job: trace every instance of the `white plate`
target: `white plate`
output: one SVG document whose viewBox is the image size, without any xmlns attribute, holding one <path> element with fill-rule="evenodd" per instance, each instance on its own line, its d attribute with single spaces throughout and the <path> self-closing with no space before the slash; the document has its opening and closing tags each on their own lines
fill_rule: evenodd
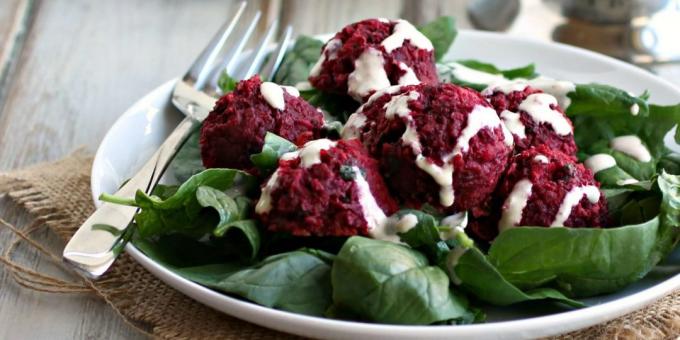
<svg viewBox="0 0 680 340">
<path fill-rule="evenodd" d="M 457 326 L 397 326 L 340 321 L 300 315 L 264 307 L 227 296 L 184 279 L 151 260 L 129 243 L 126 249 L 138 262 L 163 281 L 192 298 L 217 310 L 269 328 L 310 337 L 367 339 L 376 338 L 528 338 L 552 335 L 582 328 L 607 321 L 639 308 L 680 287 L 680 275 L 659 271 L 618 293 L 586 300 L 593 307 L 567 312 L 537 308 L 494 308 L 488 311 L 489 321 L 485 324 Z M 651 102 L 666 104 L 680 102 L 680 90 L 669 83 L 641 69 L 604 56 L 569 46 L 522 39 L 498 34 L 465 31 L 460 33 L 450 53 L 457 59 L 475 58 L 505 67 L 521 66 L 533 61 L 541 74 L 580 83 L 595 82 L 610 84 L 639 94 L 647 88 L 652 94 Z M 169 81 L 146 95 L 123 114 L 108 132 L 97 151 L 92 170 L 92 188 L 94 200 L 103 192 L 114 192 L 123 180 L 130 177 L 143 163 L 182 118 L 180 113 L 173 108 L 169 101 L 174 81 Z M 676 250 L 670 261 L 680 265 L 680 250 Z"/>
</svg>

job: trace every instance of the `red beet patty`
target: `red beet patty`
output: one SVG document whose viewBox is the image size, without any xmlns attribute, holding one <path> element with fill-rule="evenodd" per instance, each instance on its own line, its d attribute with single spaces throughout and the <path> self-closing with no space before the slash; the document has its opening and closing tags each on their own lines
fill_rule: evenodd
<svg viewBox="0 0 680 340">
<path fill-rule="evenodd" d="M 526 150 L 513 157 L 510 165 L 498 188 L 497 195 L 500 205 L 499 214 L 496 218 L 497 223 L 481 223 L 471 225 L 473 235 L 490 241 L 500 232 L 516 226 L 534 226 L 599 227 L 606 226 L 608 221 L 606 198 L 599 190 L 599 184 L 594 178 L 592 171 L 588 169 L 568 155 L 544 145 Z"/>
<path fill-rule="evenodd" d="M 214 108 L 204 122 L 201 131 L 200 141 L 201 157 L 206 168 L 225 167 L 240 169 L 251 169 L 252 165 L 249 156 L 254 153 L 260 152 L 263 145 L 266 132 L 272 132 L 299 145 L 313 139 L 319 138 L 324 123 L 323 114 L 300 97 L 299 93 L 293 88 L 262 81 L 257 75 L 249 79 L 239 82 L 234 91 L 225 95 L 218 100 Z"/>
<path fill-rule="evenodd" d="M 372 156 L 379 160 L 382 172 L 391 191 L 406 206 L 418 208 L 426 203 L 445 212 L 463 211 L 478 206 L 489 199 L 504 169 L 512 151 L 512 137 L 502 124 L 496 113 L 486 100 L 476 91 L 451 84 L 441 84 L 433 85 L 422 84 L 401 87 L 396 86 L 376 93 L 354 114 L 350 117 L 343 131 L 343 139 L 359 138 L 367 148 Z"/>
<path fill-rule="evenodd" d="M 513 134 L 515 145 L 515 154 L 534 146 L 545 145 L 569 155 L 575 156 L 577 149 L 574 139 L 572 122 L 566 116 L 554 97 L 530 86 L 526 86 L 522 89 L 521 83 L 489 87 L 482 92 L 488 99 L 507 127 Z"/>
<path fill-rule="evenodd" d="M 392 85 L 406 85 L 420 83 L 436 84 L 438 80 L 432 43 L 410 23 L 404 20 L 367 19 L 345 27 L 323 46 L 320 59 L 311 71 L 309 80 L 312 85 L 322 91 L 341 94 L 348 94 L 361 103 L 374 92 Z"/>
<path fill-rule="evenodd" d="M 280 159 L 279 167 L 262 188 L 262 193 L 255 210 L 261 222 L 271 231 L 286 232 L 296 236 L 338 236 L 367 235 L 399 207 L 391 197 L 379 172 L 378 163 L 368 155 L 359 141 L 331 141 L 327 139 L 320 139 L 309 142 L 298 151 L 286 154 Z"/>
</svg>

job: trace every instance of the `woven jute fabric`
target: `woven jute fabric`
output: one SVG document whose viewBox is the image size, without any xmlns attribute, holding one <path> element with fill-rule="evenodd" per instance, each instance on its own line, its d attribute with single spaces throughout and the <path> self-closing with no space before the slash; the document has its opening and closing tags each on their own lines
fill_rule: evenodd
<svg viewBox="0 0 680 340">
<path fill-rule="evenodd" d="M 251 339 L 294 338 L 289 335 L 263 328 L 213 310 L 185 296 L 162 282 L 127 255 L 123 254 L 104 277 L 96 281 L 88 280 L 73 273 L 72 281 L 54 277 L 33 269 L 30 263 L 20 263 L 15 253 L 25 248 L 40 252 L 56 265 L 62 265 L 59 253 L 46 246 L 39 231 L 46 228 L 55 233 L 65 242 L 94 209 L 91 199 L 89 175 L 92 158 L 81 150 L 64 159 L 9 173 L 0 174 L 0 196 L 27 212 L 33 220 L 29 223 L 17 225 L 0 218 L 0 225 L 12 231 L 14 235 L 2 246 L 3 252 L 0 261 L 18 284 L 29 289 L 55 293 L 93 293 L 103 299 L 127 322 L 145 334 L 161 338 L 190 338 Z M 680 333 L 680 290 L 645 308 L 609 322 L 560 336 L 559 339 L 676 339 Z M 23 242 L 30 247 L 17 247 Z"/>
</svg>

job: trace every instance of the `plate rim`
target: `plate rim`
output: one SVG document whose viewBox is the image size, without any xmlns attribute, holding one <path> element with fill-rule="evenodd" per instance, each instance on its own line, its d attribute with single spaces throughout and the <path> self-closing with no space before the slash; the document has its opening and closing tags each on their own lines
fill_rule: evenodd
<svg viewBox="0 0 680 340">
<path fill-rule="evenodd" d="M 607 302 L 582 309 L 567 311 L 544 316 L 533 317 L 516 320 L 467 325 L 443 326 L 422 326 L 379 324 L 337 320 L 305 315 L 274 309 L 236 298 L 227 295 L 200 285 L 182 277 L 149 258 L 129 242 L 125 249 L 134 259 L 155 276 L 187 296 L 220 312 L 269 328 L 308 336 L 329 331 L 338 331 L 345 335 L 375 336 L 398 332 L 399 337 L 427 336 L 442 337 L 458 336 L 463 337 L 546 336 L 568 332 L 611 320 L 650 304 L 676 289 L 680 287 L 680 273 L 655 285 L 635 293 Z M 680 102 L 680 87 L 670 82 L 636 66 L 595 52 L 564 44 L 497 33 L 466 30 L 459 30 L 459 34 L 472 38 L 509 40 L 513 43 L 534 45 L 540 48 L 555 48 L 560 52 L 564 51 L 579 54 L 584 57 L 616 66 L 664 86 L 677 94 Z M 93 198 L 96 206 L 100 205 L 95 192 L 101 185 L 101 179 L 95 175 L 96 167 L 105 156 L 103 145 L 114 136 L 114 132 L 128 117 L 138 113 L 135 109 L 139 104 L 151 98 L 159 98 L 162 94 L 168 97 L 177 78 L 165 82 L 141 97 L 120 116 L 106 133 L 95 154 L 90 181 Z M 236 316 L 235 309 L 245 313 Z M 553 327 L 558 331 L 550 331 Z"/>
</svg>

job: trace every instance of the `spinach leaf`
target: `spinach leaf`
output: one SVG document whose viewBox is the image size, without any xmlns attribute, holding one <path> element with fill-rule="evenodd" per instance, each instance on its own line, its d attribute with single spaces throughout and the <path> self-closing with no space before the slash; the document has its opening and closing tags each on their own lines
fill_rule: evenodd
<svg viewBox="0 0 680 340">
<path fill-rule="evenodd" d="M 331 283 L 330 278 L 331 264 L 329 260 L 333 255 L 314 250 L 299 250 L 293 252 L 274 255 L 253 266 L 235 272 L 219 280 L 198 282 L 215 289 L 228 293 L 238 295 L 261 305 L 309 315 L 322 316 L 331 303 Z"/>
<path fill-rule="evenodd" d="M 272 172 L 277 168 L 279 159 L 283 154 L 297 150 L 296 145 L 289 141 L 271 132 L 267 132 L 265 136 L 263 148 L 261 152 L 250 156 L 252 162 L 264 175 Z"/>
<path fill-rule="evenodd" d="M 534 300 L 549 299 L 575 307 L 584 306 L 580 302 L 569 299 L 553 288 L 537 288 L 526 293 L 510 283 L 489 263 L 485 256 L 463 232 L 442 232 L 437 220 L 432 216 L 416 210 L 402 210 L 390 218 L 394 220 L 398 220 L 410 214 L 417 217 L 418 223 L 406 233 L 399 234 L 401 241 L 418 250 L 428 255 L 430 262 L 447 271 L 453 282 L 459 285 L 465 290 L 481 300 L 491 304 L 501 306 Z M 454 233 L 450 240 L 444 241 L 441 237 Z"/>
<path fill-rule="evenodd" d="M 418 28 L 418 30 L 430 40 L 434 46 L 435 60 L 438 61 L 442 59 L 447 53 L 450 47 L 453 43 L 457 35 L 457 31 L 454 17 L 442 16 Z"/>
<path fill-rule="evenodd" d="M 295 43 L 291 50 L 286 53 L 277 72 L 274 77 L 274 82 L 284 85 L 289 85 L 294 86 L 299 83 L 307 80 L 310 71 L 312 67 L 320 57 L 322 47 L 324 43 L 321 41 L 311 37 L 302 35 L 297 38 Z"/>
<path fill-rule="evenodd" d="M 535 67 L 534 63 L 521 67 L 504 70 L 499 69 L 495 65 L 488 63 L 483 62 L 476 60 L 469 59 L 467 60 L 460 60 L 456 62 L 469 68 L 480 71 L 492 74 L 501 75 L 508 79 L 524 78 L 527 79 L 535 78 L 538 75 L 535 71 Z"/>
<path fill-rule="evenodd" d="M 456 236 L 455 231 L 448 226 L 440 226 L 439 222 L 434 216 L 418 210 L 405 209 L 399 211 L 389 218 L 395 224 L 403 223 L 402 219 L 415 216 L 417 223 L 407 231 L 398 233 L 401 242 L 408 244 L 412 248 L 425 254 L 432 263 L 438 265 L 443 268 L 446 258 L 450 251 L 452 244 L 452 240 L 447 240 L 444 238 L 453 238 Z M 442 237 L 444 234 L 452 237 Z"/>
<path fill-rule="evenodd" d="M 636 101 L 635 96 L 628 99 L 619 98 L 620 103 L 611 102 L 598 111 L 594 109 L 590 109 L 587 104 L 580 104 L 575 97 L 567 112 L 571 117 L 574 124 L 575 138 L 579 148 L 587 152 L 593 147 L 600 147 L 616 136 L 629 135 L 637 135 L 645 144 L 654 158 L 657 159 L 670 152 L 664 144 L 664 137 L 673 127 L 680 122 L 680 104 L 676 106 L 667 106 L 649 105 L 644 115 L 642 105 L 640 113 L 636 116 L 630 114 L 630 107 L 625 106 L 630 101 Z"/>
<path fill-rule="evenodd" d="M 437 63 L 438 74 L 441 81 L 448 82 L 461 86 L 469 87 L 478 91 L 484 90 L 490 83 L 509 79 L 526 78 L 533 78 L 537 76 L 534 65 L 532 64 L 522 67 L 505 70 L 502 70 L 491 64 L 475 60 L 463 60 L 459 61 L 448 61 Z M 462 67 L 472 69 L 465 72 L 478 72 L 480 80 L 472 83 L 470 79 L 461 79 L 456 76 L 457 69 Z"/>
<path fill-rule="evenodd" d="M 575 307 L 585 307 L 583 303 L 568 298 L 556 289 L 550 288 L 537 288 L 524 292 L 506 280 L 500 272 L 491 264 L 483 253 L 474 246 L 464 252 L 452 269 L 455 273 L 455 277 L 461 281 L 461 286 L 468 292 L 474 295 L 481 300 L 494 305 L 504 306 L 522 302 L 545 299 L 563 303 L 568 306 Z"/>
<path fill-rule="evenodd" d="M 260 234 L 255 221 L 248 219 L 248 214 L 251 203 L 249 199 L 242 197 L 238 197 L 239 203 L 233 198 L 221 191 L 207 186 L 199 186 L 196 192 L 196 197 L 199 204 L 203 207 L 209 207 L 214 209 L 218 213 L 220 220 L 217 226 L 213 231 L 213 235 L 217 237 L 223 237 L 228 232 L 239 231 L 246 240 L 250 250 L 250 259 L 254 259 L 259 252 L 260 244 Z"/>
<path fill-rule="evenodd" d="M 636 104 L 637 110 L 636 117 L 646 117 L 649 112 L 649 107 L 644 96 L 636 97 L 623 90 L 608 85 L 592 83 L 590 84 L 577 84 L 575 90 L 567 95 L 571 99 L 571 103 L 566 110 L 568 115 L 595 115 L 600 117 L 613 115 L 617 116 L 624 114 L 629 117 L 634 116 L 631 111 Z"/>
<path fill-rule="evenodd" d="M 314 106 L 320 108 L 331 116 L 326 118 L 327 121 L 334 119 L 344 123 L 351 114 L 354 113 L 359 106 L 359 104 L 350 97 L 345 95 L 336 94 L 323 92 L 317 89 L 312 89 L 308 90 L 300 91 L 302 97 Z"/>
<path fill-rule="evenodd" d="M 465 298 L 449 289 L 449 280 L 444 271 L 437 267 L 429 266 L 426 258 L 418 252 L 395 243 L 355 236 L 348 239 L 334 261 L 331 273 L 333 289 L 333 300 L 336 309 L 346 310 L 367 320 L 384 323 L 399 324 L 428 324 L 462 318 L 468 310 L 468 304 Z"/>
<path fill-rule="evenodd" d="M 200 135 L 200 125 L 188 138 L 178 151 L 175 157 L 170 164 L 170 168 L 176 179 L 180 182 L 184 182 L 190 178 L 190 177 L 199 173 L 205 169 L 202 162 L 199 143 Z"/>
<path fill-rule="evenodd" d="M 322 316 L 331 303 L 330 269 L 333 256 L 318 250 L 305 249 L 271 256 L 256 264 L 250 266 L 238 261 L 227 261 L 219 249 L 213 245 L 177 235 L 167 235 L 154 240 L 137 237 L 133 239 L 133 244 L 152 259 L 181 276 L 204 286 L 239 296 L 264 306 L 310 315 Z"/>
<path fill-rule="evenodd" d="M 139 189 L 136 194 L 134 200 L 117 198 L 109 195 L 102 195 L 101 200 L 116 203 L 124 203 L 139 207 L 141 211 L 134 217 L 137 225 L 137 230 L 142 237 L 148 237 L 179 232 L 198 237 L 211 232 L 217 223 L 212 215 L 198 202 L 197 193 L 199 187 L 210 187 L 222 191 L 229 189 L 236 191 L 237 196 L 244 196 L 235 188 L 241 188 L 246 192 L 256 187 L 256 182 L 253 177 L 242 171 L 231 169 L 216 169 L 205 170 L 193 176 L 177 188 L 170 196 L 162 197 L 153 194 L 148 195 Z"/>
<path fill-rule="evenodd" d="M 508 281 L 522 289 L 530 289 L 551 284 L 556 285 L 563 292 L 572 297 L 584 297 L 616 291 L 643 277 L 676 246 L 680 238 L 680 178 L 663 172 L 656 180 L 654 191 L 661 196 L 656 200 L 659 212 L 657 216 L 643 223 L 607 229 L 554 227 L 550 228 L 529 227 L 513 228 L 500 234 L 491 245 L 488 256 L 489 260 Z M 648 198 L 636 202 L 638 209 L 647 210 L 651 208 L 639 208 L 648 203 L 655 203 L 653 199 Z"/>
<path fill-rule="evenodd" d="M 230 92 L 233 91 L 238 83 L 238 82 L 239 81 L 232 77 L 224 70 L 220 75 L 218 79 L 217 84 L 222 93 L 225 94 Z"/>
</svg>

